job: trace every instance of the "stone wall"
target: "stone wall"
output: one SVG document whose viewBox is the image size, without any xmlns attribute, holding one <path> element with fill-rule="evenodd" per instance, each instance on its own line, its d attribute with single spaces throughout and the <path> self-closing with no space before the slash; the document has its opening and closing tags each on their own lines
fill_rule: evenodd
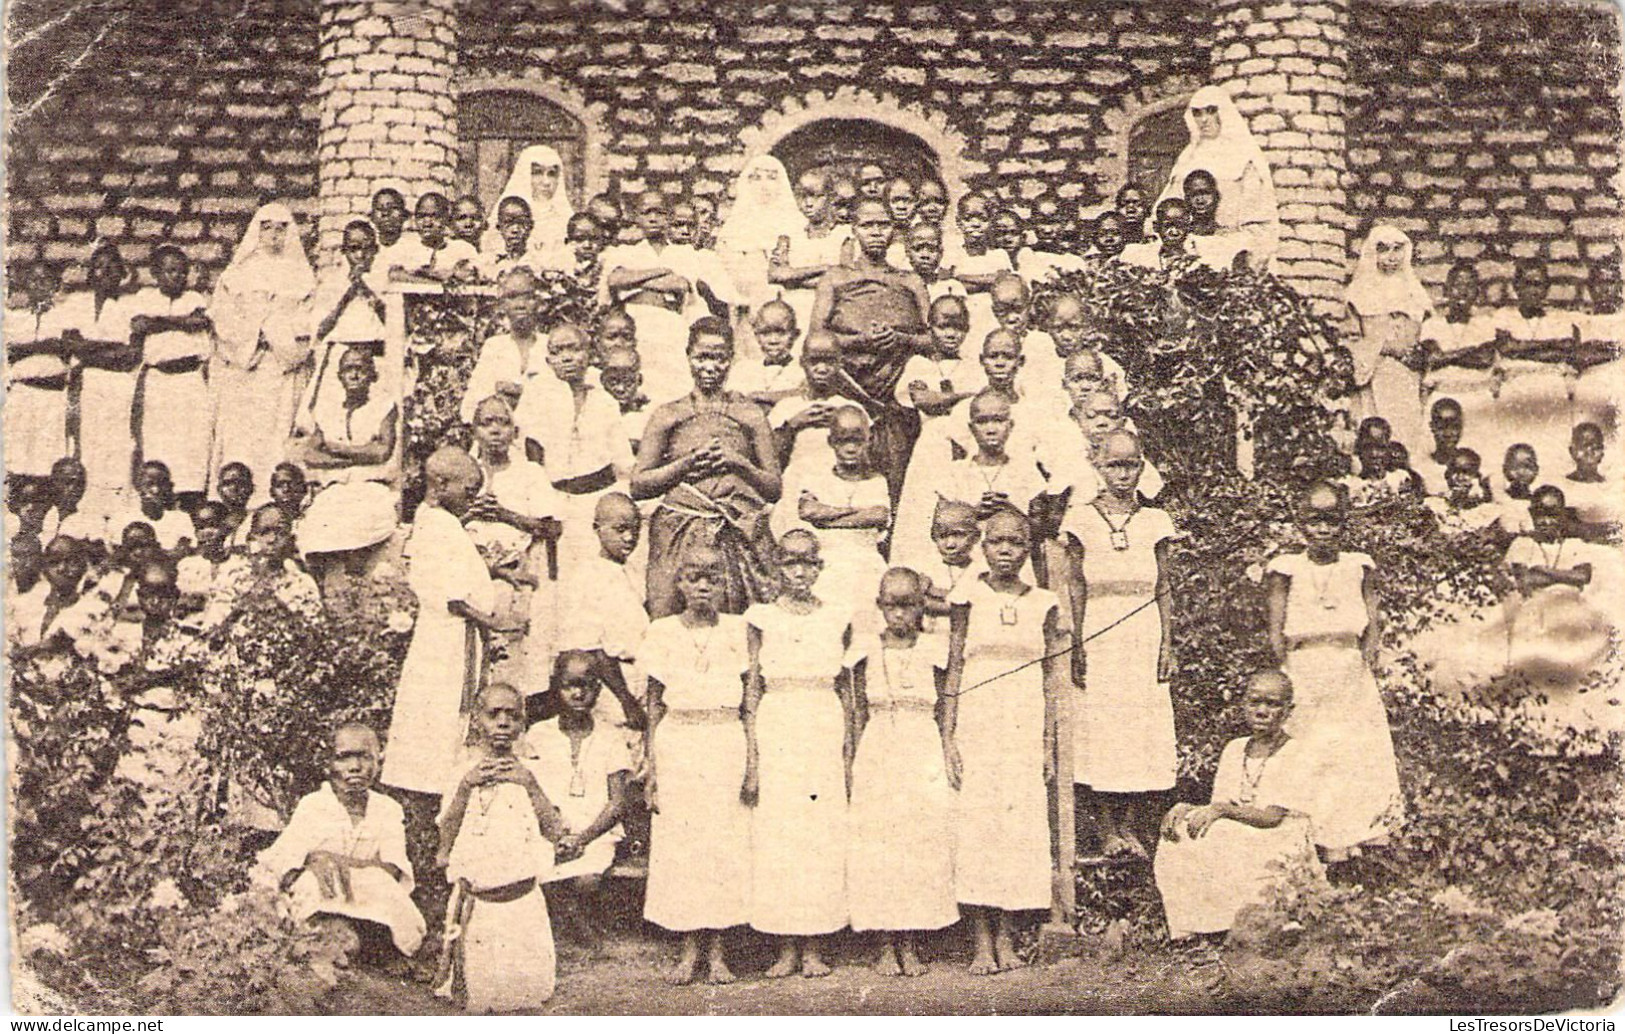
<svg viewBox="0 0 1625 1034">
<path fill-rule="evenodd" d="M 1220 0 L 1211 78 L 1225 86 L 1270 161 L 1282 233 L 1277 265 L 1281 274 L 1301 292 L 1316 298 L 1326 312 L 1338 314 L 1346 275 L 1347 246 L 1345 101 L 1348 76 L 1346 58 L 1347 0 L 1320 0 L 1310 3 L 1270 0 Z"/>
<path fill-rule="evenodd" d="M 1430 3 L 1356 3 L 1349 37 L 1350 97 L 1348 135 L 1354 245 L 1377 220 L 1394 223 L 1412 235 L 1423 280 L 1437 286 L 1454 258 L 1476 259 L 1494 302 L 1506 299 L 1513 259 L 1532 256 L 1547 259 L 1556 302 L 1575 299 L 1586 259 L 1617 249 L 1620 238 L 1620 15 L 1610 3 L 1529 1 L 1479 4 L 1453 12 Z"/>
<path fill-rule="evenodd" d="M 114 24 L 65 80 L 56 81 L 65 63 L 79 52 L 76 39 L 45 61 L 29 53 L 31 47 L 58 48 L 57 31 L 21 43 L 13 22 L 12 52 L 31 72 L 24 76 L 14 61 L 10 81 L 13 120 L 6 144 L 10 257 L 67 261 L 69 283 L 83 282 L 81 262 L 97 237 L 115 241 L 129 260 L 143 261 L 158 242 L 179 243 L 206 271 L 222 269 L 258 204 L 274 198 L 289 200 L 304 215 L 316 191 L 316 0 L 205 2 L 129 5 L 135 13 Z"/>
<path fill-rule="evenodd" d="M 1165 97 L 1184 96 L 1207 76 L 1208 3 L 1123 0 L 1067 4 L 1036 0 L 920 3 L 813 0 L 760 3 L 635 2 L 625 17 L 584 20 L 556 2 L 503 4 L 499 18 L 465 19 L 460 29 L 461 70 L 467 77 L 548 84 L 603 112 L 605 165 L 622 191 L 688 180 L 699 193 L 726 191 L 747 150 L 772 144 L 760 139 L 821 110 L 835 117 L 864 112 L 964 148 L 949 177 L 1026 200 L 1051 185 L 1070 198 L 1116 189 L 1113 172 L 1125 112 Z"/>
<path fill-rule="evenodd" d="M 872 116 L 914 131 L 944 154 L 960 184 L 995 187 L 1020 200 L 1051 186 L 1083 200 L 1122 182 L 1127 132 L 1139 116 L 1168 110 L 1217 69 L 1231 79 L 1260 73 L 1246 61 L 1319 56 L 1268 52 L 1264 30 L 1216 49 L 1220 0 L 913 2 L 898 0 L 791 0 L 703 5 L 695 0 L 630 0 L 618 17 L 585 0 L 525 0 L 461 3 L 451 92 L 515 83 L 559 102 L 589 126 L 587 153 L 596 180 L 624 190 L 687 181 L 700 192 L 721 193 L 745 158 L 820 113 Z M 407 28 L 362 46 L 321 40 L 321 10 L 356 6 L 312 0 L 196 0 L 188 5 L 148 4 L 110 31 L 37 108 L 32 105 L 79 52 L 79 38 L 43 59 L 13 28 L 8 195 L 12 256 L 78 261 L 98 235 L 116 241 L 137 261 L 163 239 L 178 242 L 209 271 L 219 271 L 258 203 L 280 196 L 304 215 L 317 212 L 319 133 L 329 110 L 329 214 L 343 219 L 382 173 L 378 163 L 423 162 L 421 182 L 447 186 L 443 158 L 455 105 L 440 88 L 445 33 Z M 1600 0 L 1535 0 L 1465 4 L 1348 0 L 1346 130 L 1348 241 L 1357 243 L 1375 218 L 1393 219 L 1416 235 L 1426 279 L 1439 281 L 1446 256 L 1478 257 L 1498 285 L 1516 255 L 1547 258 L 1562 298 L 1571 296 L 1582 258 L 1613 247 L 1619 231 L 1619 17 Z M 353 91 L 397 91 L 384 107 L 420 113 L 392 130 L 358 108 L 320 86 L 324 59 L 336 73 L 411 78 L 352 84 Z M 1333 132 L 1332 91 L 1305 110 L 1269 111 L 1246 95 L 1262 134 L 1313 133 L 1322 114 Z M 1288 137 L 1275 175 L 1284 192 L 1334 188 L 1299 181 Z M 447 0 L 413 1 L 390 9 L 442 11 Z"/>
<path fill-rule="evenodd" d="M 336 261 L 346 219 L 366 213 L 373 192 L 386 184 L 399 188 L 408 199 L 432 190 L 448 194 L 453 188 L 457 144 L 455 102 L 451 92 L 451 78 L 456 66 L 456 0 L 418 0 L 412 4 L 327 1 L 321 8 L 319 97 L 321 108 L 318 158 L 320 162 L 320 254 L 325 261 Z"/>
</svg>

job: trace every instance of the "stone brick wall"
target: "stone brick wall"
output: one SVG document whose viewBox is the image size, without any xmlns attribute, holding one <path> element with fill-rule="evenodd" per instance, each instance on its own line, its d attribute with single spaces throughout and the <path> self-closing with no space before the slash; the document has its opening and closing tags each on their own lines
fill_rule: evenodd
<svg viewBox="0 0 1625 1034">
<path fill-rule="evenodd" d="M 1348 74 L 1346 59 L 1347 0 L 1320 0 L 1310 3 L 1270 0 L 1220 0 L 1212 79 L 1225 85 L 1269 159 L 1282 231 L 1277 263 L 1282 274 L 1302 292 L 1320 300 L 1325 311 L 1339 313 L 1346 274 L 1347 247 L 1345 102 Z"/>
<path fill-rule="evenodd" d="M 218 271 L 260 201 L 281 196 L 303 214 L 350 215 L 379 178 L 394 174 L 445 187 L 457 91 L 516 82 L 559 101 L 590 127 L 586 151 L 597 181 L 628 190 L 686 180 L 703 193 L 724 192 L 745 156 L 820 112 L 871 115 L 915 131 L 947 156 L 959 181 L 1027 200 L 1048 185 L 1085 200 L 1122 182 L 1126 133 L 1139 115 L 1164 110 L 1217 72 L 1232 80 L 1273 75 L 1248 61 L 1280 61 L 1288 90 L 1242 91 L 1261 134 L 1298 134 L 1335 133 L 1335 89 L 1311 91 L 1303 111 L 1286 61 L 1320 60 L 1313 43 L 1338 41 L 1290 32 L 1306 0 L 1106 0 L 1060 4 L 1043 0 L 781 0 L 767 3 L 630 0 L 621 16 L 584 0 L 531 0 L 459 5 L 456 53 L 446 48 L 447 24 L 391 26 L 386 35 L 321 36 L 350 3 L 309 0 L 196 0 L 188 5 L 145 4 L 92 48 L 64 85 L 36 109 L 29 107 L 78 47 L 45 61 L 14 42 L 11 88 L 15 119 L 7 146 L 11 254 L 76 261 L 103 235 L 140 261 L 161 240 L 178 242 L 209 271 Z M 1351 245 L 1380 216 L 1414 232 L 1429 281 L 1441 280 L 1446 256 L 1480 257 L 1497 290 L 1512 257 L 1537 254 L 1550 262 L 1560 300 L 1571 295 L 1581 259 L 1613 247 L 1619 232 L 1619 17 L 1601 0 L 1492 0 L 1446 8 L 1432 1 L 1343 0 L 1325 5 L 1347 18 L 1346 197 Z M 1266 143 L 1286 156 L 1275 167 L 1284 203 L 1337 206 L 1327 174 L 1294 163 L 1295 137 Z M 1217 48 L 1220 14 L 1237 5 L 1282 8 L 1269 23 L 1301 53 L 1287 54 L 1263 27 Z M 1304 258 L 1330 263 L 1337 227 L 1303 219 Z M 407 16 L 444 15 L 451 0 L 382 4 Z M 325 147 L 330 179 L 318 187 L 318 146 Z M 1279 95 L 1301 108 L 1270 109 L 1259 99 Z M 381 127 L 380 110 L 415 115 Z M 321 87 L 324 61 L 336 87 Z M 341 75 L 369 76 L 338 88 Z"/>
<path fill-rule="evenodd" d="M 916 3 L 833 0 L 634 3 L 627 17 L 584 20 L 556 2 L 503 4 L 500 15 L 460 25 L 461 70 L 464 74 L 552 82 L 604 109 L 606 166 L 620 189 L 633 191 L 686 178 L 699 193 L 721 193 L 743 161 L 742 137 L 794 115 L 829 107 L 833 116 L 867 108 L 878 117 L 902 117 L 963 146 L 959 178 L 1024 200 L 1053 185 L 1071 198 L 1116 189 L 1108 168 L 1124 109 L 1164 95 L 1187 93 L 1206 77 L 1211 20 L 1207 3 L 1124 0 L 1065 4 L 1038 0 Z"/>
<path fill-rule="evenodd" d="M 367 212 L 373 192 L 386 184 L 397 186 L 409 199 L 433 189 L 448 194 L 453 186 L 457 143 L 455 102 L 450 89 L 456 63 L 455 0 L 420 0 L 411 4 L 348 3 L 329 0 L 321 9 L 319 98 L 320 102 L 320 254 L 325 261 L 335 261 L 347 218 Z"/>
<path fill-rule="evenodd" d="M 142 262 L 158 242 L 174 241 L 210 272 L 223 267 L 257 205 L 273 198 L 288 200 L 303 214 L 316 193 L 316 0 L 205 0 L 193 3 L 129 5 L 135 13 L 109 30 L 80 66 L 39 107 L 31 109 L 75 50 L 35 64 L 39 75 L 11 74 L 13 121 L 6 153 L 10 256 L 68 262 L 69 283 L 83 282 L 81 262 L 97 237 L 118 242 L 127 258 Z M 53 37 L 19 45 L 13 24 L 13 48 L 25 59 L 31 46 L 54 47 Z"/>
<path fill-rule="evenodd" d="M 1613 251 L 1620 241 L 1620 16 L 1611 4 L 1569 0 L 1483 3 L 1453 11 L 1422 3 L 1356 3 L 1349 36 L 1350 95 L 1348 157 L 1352 180 L 1349 198 L 1356 246 L 1375 221 L 1392 222 L 1412 235 L 1423 280 L 1438 286 L 1453 258 L 1475 259 L 1495 301 L 1506 298 L 1513 259 L 1532 256 L 1547 259 L 1556 302 L 1573 300 L 1584 275 L 1583 259 Z"/>
</svg>

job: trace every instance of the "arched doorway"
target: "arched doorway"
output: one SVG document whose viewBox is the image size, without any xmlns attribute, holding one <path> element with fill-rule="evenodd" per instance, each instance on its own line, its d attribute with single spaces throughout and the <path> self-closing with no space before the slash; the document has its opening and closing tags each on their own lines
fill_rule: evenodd
<svg viewBox="0 0 1625 1034">
<path fill-rule="evenodd" d="M 941 183 L 943 178 L 937 153 L 920 137 L 887 123 L 861 118 L 827 118 L 811 122 L 785 135 L 770 150 L 784 165 L 793 183 L 804 172 L 815 169 L 856 179 L 859 166 L 870 163 L 878 164 L 891 175 L 904 175 L 916 184 L 928 179 Z"/>
<path fill-rule="evenodd" d="M 564 108 L 537 94 L 521 90 L 496 89 L 465 93 L 458 98 L 459 158 L 457 172 L 458 194 L 477 196 L 488 211 L 495 204 L 519 154 L 527 145 L 544 144 L 552 147 L 561 155 L 565 191 L 577 209 L 585 200 L 587 138 L 583 123 Z"/>
<path fill-rule="evenodd" d="M 1143 115 L 1131 126 L 1128 134 L 1126 182 L 1134 184 L 1155 198 L 1167 184 L 1169 176 L 1180 154 L 1189 141 L 1189 134 L 1183 120 L 1185 104 L 1181 101 Z"/>
</svg>

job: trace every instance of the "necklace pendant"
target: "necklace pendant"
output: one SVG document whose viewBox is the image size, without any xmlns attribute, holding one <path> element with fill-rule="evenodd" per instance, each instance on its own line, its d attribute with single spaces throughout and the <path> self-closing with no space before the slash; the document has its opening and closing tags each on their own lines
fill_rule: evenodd
<svg viewBox="0 0 1625 1034">
<path fill-rule="evenodd" d="M 1018 624 L 1019 616 L 1019 611 L 1016 603 L 1012 602 L 1006 602 L 1001 605 L 1000 618 L 1001 624 L 1007 626 L 1014 626 Z"/>
<path fill-rule="evenodd" d="M 1114 550 L 1123 551 L 1129 549 L 1129 542 L 1126 529 L 1113 529 L 1110 534 L 1110 540 Z"/>
</svg>

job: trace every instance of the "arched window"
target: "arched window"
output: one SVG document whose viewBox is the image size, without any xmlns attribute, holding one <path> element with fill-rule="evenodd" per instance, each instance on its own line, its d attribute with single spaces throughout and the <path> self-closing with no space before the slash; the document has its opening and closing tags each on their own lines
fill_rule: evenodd
<svg viewBox="0 0 1625 1034">
<path fill-rule="evenodd" d="M 1186 102 L 1181 98 L 1177 103 L 1147 112 L 1131 125 L 1128 136 L 1126 182 L 1137 185 L 1154 199 L 1163 189 L 1179 155 L 1190 139 L 1183 118 Z"/>
<path fill-rule="evenodd" d="M 511 172 L 517 155 L 527 146 L 545 144 L 554 148 L 562 159 L 565 190 L 577 209 L 584 203 L 586 135 L 582 122 L 563 108 L 542 97 L 522 90 L 490 90 L 462 95 L 458 101 L 459 155 L 457 179 L 459 193 L 478 196 L 487 210 L 494 205 Z"/>
<path fill-rule="evenodd" d="M 771 153 L 784 164 L 792 183 L 807 170 L 816 169 L 855 178 L 860 165 L 872 162 L 879 165 L 892 175 L 902 174 L 917 184 L 925 179 L 942 180 L 937 154 L 923 139 L 906 131 L 878 121 L 852 118 L 831 118 L 814 121 L 787 134 L 772 147 Z"/>
</svg>

